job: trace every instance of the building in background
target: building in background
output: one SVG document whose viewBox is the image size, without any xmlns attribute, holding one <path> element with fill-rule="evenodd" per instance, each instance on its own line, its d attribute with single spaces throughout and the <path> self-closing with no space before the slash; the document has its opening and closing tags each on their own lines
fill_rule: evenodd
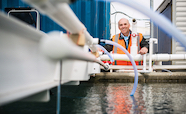
<svg viewBox="0 0 186 114">
<path fill-rule="evenodd" d="M 88 1 L 90 0 L 86 1 L 77 0 L 77 1 L 71 4 L 70 5 L 71 8 L 82 23 L 84 24 L 91 36 L 95 37 L 93 38 L 109 39 L 110 35 L 110 2 Z M 49 18 L 47 16 L 40 14 L 40 30 L 45 32 L 46 33 L 57 30 L 57 31 L 61 31 L 66 32 L 64 29 Z M 32 8 L 32 7 L 26 4 L 21 0 L 0 0 L 0 10 L 4 12 L 9 13 L 4 9 L 17 8 L 28 8 L 28 9 Z M 35 22 L 36 20 L 36 16 L 33 12 L 31 15 L 31 17 Z M 27 17 L 25 18 L 31 18 L 29 17 Z M 25 22 L 27 22 L 26 19 Z M 28 24 L 30 24 L 29 22 Z"/>
<path fill-rule="evenodd" d="M 120 32 L 118 28 L 117 22 L 118 24 L 119 19 L 124 18 L 125 18 L 129 19 L 129 23 L 132 24 L 132 20 L 133 18 L 137 19 L 137 30 L 138 32 L 143 34 L 145 38 L 150 38 L 150 18 L 146 16 L 140 12 L 134 9 L 123 4 L 122 4 L 115 2 L 111 2 L 110 8 L 111 12 L 111 37 L 116 34 Z M 133 0 L 136 2 L 142 5 L 139 7 L 145 7 L 149 8 L 150 11 L 150 1 L 152 0 Z M 153 10 L 154 10 L 164 1 L 162 0 L 154 0 L 153 3 Z M 132 25 L 131 28 L 129 29 L 132 29 Z"/>
<path fill-rule="evenodd" d="M 79 0 L 69 5 L 70 6 L 79 19 L 85 26 L 92 37 L 96 38 L 105 39 L 109 39 L 114 35 L 120 32 L 118 28 L 117 23 L 122 17 L 128 18 L 131 23 L 132 18 L 140 19 L 136 22 L 138 22 L 138 32 L 142 33 L 146 39 L 150 37 L 150 19 L 141 13 L 125 5 L 119 3 L 113 2 L 87 1 L 83 1 Z M 178 29 L 182 30 L 185 35 L 186 33 L 185 22 L 186 15 L 184 12 L 186 11 L 185 6 L 186 8 L 186 0 L 154 0 L 154 10 L 155 10 L 164 15 L 178 27 Z M 173 37 L 163 32 L 158 26 L 154 25 L 153 30 L 153 37 L 158 39 L 158 45 L 154 48 L 154 53 L 161 53 L 178 54 L 185 53 L 185 51 L 183 47 L 177 42 L 170 38 Z M 57 31 L 61 31 L 66 32 L 65 30 L 49 18 L 48 17 L 41 14 L 40 15 L 40 30 L 45 32 L 46 33 L 57 30 Z M 20 0 L 1 0 L 0 3 L 0 7 L 1 11 L 8 13 L 10 7 L 11 8 L 33 8 Z M 26 22 L 28 23 L 35 27 L 36 19 L 36 14 L 32 13 L 31 13 L 30 17 L 32 18 L 31 21 Z M 150 9 L 150 0 L 138 0 L 138 2 L 145 2 L 139 7 L 149 7 L 149 11 Z M 172 62 L 163 62 L 163 65 L 169 64 L 173 64 L 177 65 L 182 64 L 186 64 L 185 62 L 181 61 L 173 62 L 175 61 Z"/>
<path fill-rule="evenodd" d="M 160 6 L 158 7 L 156 11 L 157 11 L 163 15 L 171 21 L 178 29 L 182 31 L 182 33 L 186 35 L 186 26 L 185 28 L 186 22 L 186 0 L 164 0 Z M 184 48 L 184 47 L 181 46 L 179 42 L 175 41 L 169 34 L 167 34 L 158 27 L 159 26 L 154 25 L 154 31 L 153 33 L 154 37 L 158 39 L 157 52 L 157 53 L 161 53 L 178 54 L 185 54 L 186 52 Z M 185 65 L 186 63 L 185 61 L 174 61 L 170 62 L 164 62 L 161 64 L 166 65 L 171 65 L 169 64 L 176 65 Z"/>
<path fill-rule="evenodd" d="M 111 10 L 111 37 L 116 34 L 120 33 L 120 30 L 118 28 L 118 22 L 121 18 L 125 18 L 129 19 L 129 22 L 132 26 L 132 21 L 133 18 L 137 19 L 137 30 L 140 34 L 141 33 L 148 38 L 150 37 L 150 19 L 148 17 L 141 13 L 135 10 L 134 9 L 127 6 L 126 5 L 115 2 L 111 2 L 110 8 Z M 150 9 L 150 3 L 149 1 L 149 5 L 144 7 L 149 7 Z M 132 27 L 131 25 L 130 29 L 132 29 Z"/>
</svg>

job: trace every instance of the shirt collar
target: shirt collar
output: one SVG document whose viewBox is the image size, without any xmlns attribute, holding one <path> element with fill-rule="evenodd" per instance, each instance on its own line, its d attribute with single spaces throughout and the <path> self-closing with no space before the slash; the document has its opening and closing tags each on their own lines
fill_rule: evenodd
<svg viewBox="0 0 186 114">
<path fill-rule="evenodd" d="M 128 40 L 130 35 L 130 31 L 128 35 L 129 36 L 124 36 L 121 32 L 121 37 L 122 37 L 126 40 Z"/>
</svg>

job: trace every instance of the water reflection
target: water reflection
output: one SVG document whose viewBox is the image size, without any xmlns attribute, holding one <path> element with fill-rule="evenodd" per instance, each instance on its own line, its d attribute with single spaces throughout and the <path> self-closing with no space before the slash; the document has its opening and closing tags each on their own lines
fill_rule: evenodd
<svg viewBox="0 0 186 114">
<path fill-rule="evenodd" d="M 133 85 L 132 83 L 98 83 L 94 85 L 87 91 L 87 95 L 81 101 L 81 107 L 76 107 L 78 110 L 78 112 L 90 114 L 155 114 L 173 114 L 182 113 L 184 114 L 186 111 L 186 89 L 185 91 L 186 84 L 139 84 L 136 92 L 134 96 L 130 96 L 130 93 L 132 89 Z"/>
<path fill-rule="evenodd" d="M 144 105 L 148 106 L 147 114 L 148 113 L 165 114 L 179 114 L 181 113 L 185 114 L 186 113 L 186 109 L 184 108 L 186 105 L 186 89 L 185 91 L 186 84 L 145 84 L 144 87 L 145 87 L 144 92 L 145 90 L 144 95 L 146 97 L 145 102 L 146 104 Z"/>
<path fill-rule="evenodd" d="M 133 83 L 96 83 L 84 82 L 77 86 L 62 86 L 61 91 L 62 91 L 61 100 L 61 114 L 186 114 L 186 84 L 180 84 L 176 83 L 176 84 L 170 83 L 172 84 L 165 83 L 143 84 L 139 84 L 135 93 L 133 97 L 129 96 L 133 87 Z M 57 94 L 56 96 L 57 88 L 52 89 L 53 94 L 50 101 L 45 103 L 37 102 L 16 102 L 0 107 L 0 114 L 54 114 L 56 111 L 56 104 Z"/>
</svg>

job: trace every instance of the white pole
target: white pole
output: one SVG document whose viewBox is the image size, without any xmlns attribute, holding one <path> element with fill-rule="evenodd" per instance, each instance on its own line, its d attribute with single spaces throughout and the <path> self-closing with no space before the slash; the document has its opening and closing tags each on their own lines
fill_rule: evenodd
<svg viewBox="0 0 186 114">
<path fill-rule="evenodd" d="M 136 56 L 138 51 L 137 42 L 137 23 L 136 19 L 131 20 L 133 21 L 132 24 L 132 32 L 131 36 L 132 40 L 132 44 L 130 50 L 131 48 L 130 52 L 131 50 L 131 55 L 135 56 L 135 54 Z"/>
<path fill-rule="evenodd" d="M 143 71 L 146 71 L 146 54 L 144 54 L 143 57 Z"/>
<path fill-rule="evenodd" d="M 149 48 L 150 52 L 149 50 L 149 70 L 151 73 L 152 69 L 152 60 L 153 48 L 153 43 L 152 39 L 150 39 L 150 43 Z"/>
</svg>

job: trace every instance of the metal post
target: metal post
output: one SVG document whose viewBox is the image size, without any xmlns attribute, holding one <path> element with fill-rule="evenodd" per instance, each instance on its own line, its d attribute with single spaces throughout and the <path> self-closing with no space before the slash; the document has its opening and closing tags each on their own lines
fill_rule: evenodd
<svg viewBox="0 0 186 114">
<path fill-rule="evenodd" d="M 116 34 L 116 25 L 117 27 L 116 23 L 116 20 L 117 12 L 115 15 L 115 36 Z"/>
<path fill-rule="evenodd" d="M 150 19 L 150 37 L 153 38 L 154 37 L 153 32 L 153 23 Z M 150 7 L 152 11 L 153 9 L 153 0 L 150 0 Z"/>
</svg>

